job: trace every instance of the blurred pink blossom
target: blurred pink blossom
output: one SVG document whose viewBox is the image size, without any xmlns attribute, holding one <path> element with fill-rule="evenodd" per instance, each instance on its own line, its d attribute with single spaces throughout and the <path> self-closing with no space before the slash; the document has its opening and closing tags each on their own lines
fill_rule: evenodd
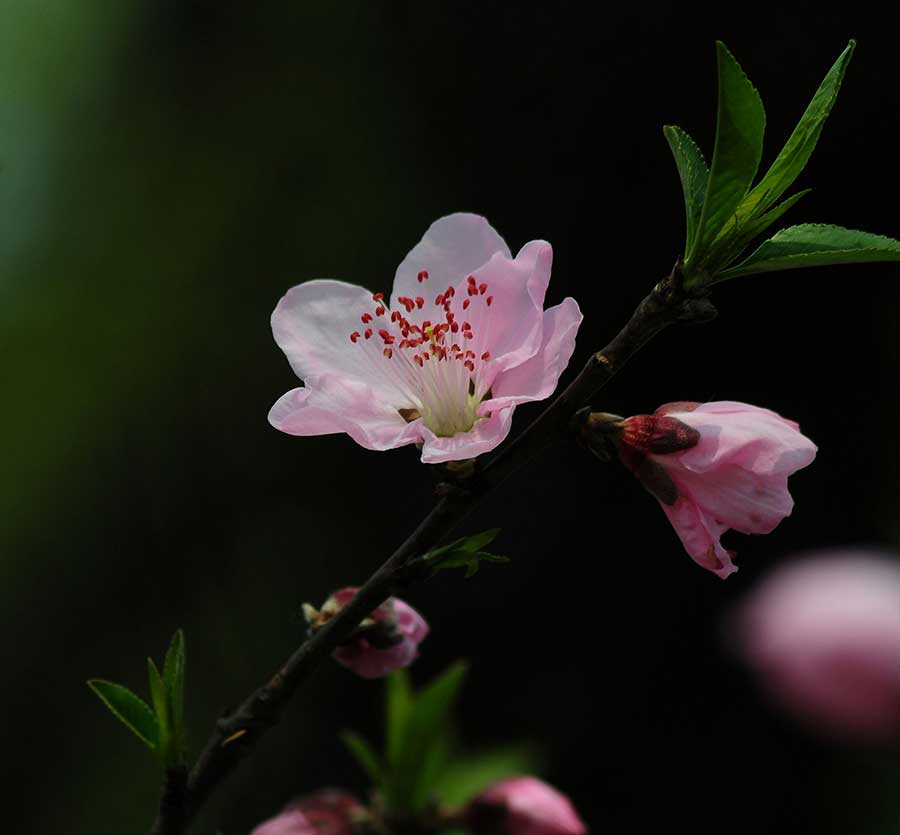
<svg viewBox="0 0 900 835">
<path fill-rule="evenodd" d="M 333 656 L 338 662 L 364 678 L 379 678 L 393 671 L 410 665 L 418 655 L 418 646 L 429 633 L 429 625 L 419 613 L 403 600 L 391 597 L 369 616 L 372 623 L 382 626 L 391 641 L 390 646 L 374 646 L 374 637 L 367 637 L 363 634 L 357 636 L 335 650 Z M 357 593 L 358 588 L 344 588 L 334 593 L 328 603 L 323 606 L 323 613 L 333 606 L 336 611 L 346 605 Z"/>
<path fill-rule="evenodd" d="M 552 787 L 535 777 L 522 776 L 503 780 L 495 784 L 472 801 L 465 811 L 465 822 L 475 835 L 584 835 L 588 830 L 568 798 Z"/>
<path fill-rule="evenodd" d="M 251 835 L 349 835 L 353 830 L 355 822 L 366 814 L 364 807 L 352 796 L 340 790 L 326 789 L 294 801 L 275 817 L 261 824 L 252 831 Z"/>
<path fill-rule="evenodd" d="M 719 537 L 729 528 L 744 533 L 770 533 L 791 511 L 794 503 L 787 489 L 788 476 L 812 462 L 818 448 L 799 431 L 799 426 L 769 410 L 738 402 L 723 401 L 703 403 L 673 403 L 662 406 L 652 415 L 640 415 L 626 419 L 620 448 L 624 462 L 656 497 L 692 559 L 724 579 L 738 569 L 732 562 L 735 552 L 723 548 Z"/>
<path fill-rule="evenodd" d="M 846 738 L 873 740 L 900 737 L 900 563 L 884 554 L 860 550 L 827 552 L 779 567 L 754 590 L 737 614 L 738 649 L 759 675 L 769 693 L 800 719 Z"/>
<path fill-rule="evenodd" d="M 411 444 L 422 444 L 422 462 L 435 463 L 471 458 L 494 449 L 507 436 L 516 404 L 548 398 L 569 361 L 582 315 L 576 302 L 570 298 L 544 312 L 544 299 L 550 277 L 552 249 L 546 241 L 531 241 L 513 258 L 505 242 L 482 216 L 455 213 L 436 221 L 397 269 L 390 299 L 355 285 L 329 279 L 308 281 L 289 290 L 271 315 L 274 338 L 305 385 L 283 395 L 270 410 L 269 419 L 274 427 L 292 435 L 316 435 L 345 432 L 366 449 L 385 450 Z"/>
</svg>

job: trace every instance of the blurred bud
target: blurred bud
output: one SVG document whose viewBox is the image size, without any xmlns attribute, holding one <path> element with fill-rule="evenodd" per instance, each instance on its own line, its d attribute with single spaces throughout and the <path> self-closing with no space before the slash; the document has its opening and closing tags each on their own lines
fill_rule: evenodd
<svg viewBox="0 0 900 835">
<path fill-rule="evenodd" d="M 356 825 L 366 820 L 368 815 L 364 807 L 352 796 L 339 790 L 326 789 L 292 802 L 278 815 L 255 828 L 250 835 L 351 835 Z"/>
<path fill-rule="evenodd" d="M 503 780 L 495 784 L 472 801 L 464 812 L 465 823 L 474 835 L 583 835 L 588 830 L 568 798 L 549 785 L 534 777 L 523 776 Z"/>
<path fill-rule="evenodd" d="M 334 651 L 333 656 L 339 663 L 365 678 L 379 678 L 395 670 L 410 665 L 418 655 L 418 646 L 429 632 L 428 624 L 418 612 L 402 600 L 391 597 L 367 617 L 349 639 Z M 302 609 L 312 631 L 320 628 L 332 618 L 355 597 L 358 588 L 348 587 L 335 592 L 318 611 L 307 603 Z"/>
<path fill-rule="evenodd" d="M 698 564 L 724 578 L 737 570 L 732 561 L 735 552 L 723 548 L 720 538 L 729 528 L 744 533 L 770 533 L 791 511 L 794 503 L 787 489 L 787 477 L 812 462 L 818 449 L 800 432 L 797 424 L 769 410 L 742 403 L 725 401 L 702 403 L 681 402 L 664 405 L 653 414 L 630 417 L 621 422 L 616 441 L 622 461 L 658 501 L 689 554 Z"/>
<path fill-rule="evenodd" d="M 764 687 L 776 701 L 806 723 L 848 739 L 875 741 L 900 739 L 900 564 L 886 555 L 874 551 L 848 550 L 827 552 L 776 569 L 749 597 L 736 613 L 737 649 L 757 672 Z"/>
</svg>

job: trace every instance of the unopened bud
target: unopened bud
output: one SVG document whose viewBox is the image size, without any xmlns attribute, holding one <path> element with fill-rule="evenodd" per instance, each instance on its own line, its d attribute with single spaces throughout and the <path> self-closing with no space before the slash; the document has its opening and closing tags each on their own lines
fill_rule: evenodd
<svg viewBox="0 0 900 835">
<path fill-rule="evenodd" d="M 622 442 L 640 451 L 663 455 L 687 450 L 697 445 L 700 439 L 700 431 L 675 418 L 664 415 L 652 414 L 654 415 L 639 415 L 627 418 L 622 424 Z"/>
<path fill-rule="evenodd" d="M 368 818 L 368 812 L 353 796 L 343 791 L 332 789 L 326 789 L 294 801 L 275 817 L 258 826 L 250 835 L 348 835 L 360 829 L 359 825 Z"/>
<path fill-rule="evenodd" d="M 418 612 L 402 600 L 392 597 L 383 603 L 361 622 L 349 639 L 334 651 L 333 656 L 338 662 L 365 678 L 377 678 L 412 663 L 418 655 L 418 645 L 428 634 L 429 628 L 426 622 Z M 357 594 L 358 588 L 349 587 L 335 591 L 318 611 L 309 604 L 304 604 L 303 611 L 311 631 L 320 629 L 348 604 Z"/>
<path fill-rule="evenodd" d="M 534 777 L 523 776 L 503 780 L 495 784 L 472 801 L 464 812 L 466 827 L 475 835 L 584 835 L 587 830 L 569 799 L 549 785 Z"/>
</svg>

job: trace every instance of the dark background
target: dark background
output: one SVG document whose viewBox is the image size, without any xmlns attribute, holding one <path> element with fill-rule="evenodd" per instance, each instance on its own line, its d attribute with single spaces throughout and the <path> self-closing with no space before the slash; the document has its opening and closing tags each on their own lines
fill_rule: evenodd
<svg viewBox="0 0 900 835">
<path fill-rule="evenodd" d="M 366 577 L 430 506 L 429 480 L 413 448 L 372 454 L 342 436 L 302 439 L 279 434 L 265 421 L 269 406 L 296 381 L 269 333 L 269 313 L 287 287 L 312 277 L 331 276 L 389 292 L 395 267 L 436 217 L 459 209 L 484 213 L 515 250 L 532 238 L 549 239 L 556 255 L 548 302 L 575 295 L 586 316 L 566 379 L 618 329 L 648 288 L 670 268 L 683 242 L 682 196 L 661 124 L 679 123 L 710 153 L 714 129 L 716 37 L 725 40 L 761 92 L 768 111 L 766 165 L 780 148 L 822 77 L 852 35 L 860 41 L 840 99 L 800 186 L 814 188 L 787 221 L 826 221 L 897 237 L 899 73 L 894 27 L 859 2 L 832 14 L 819 3 L 782 8 L 732 4 L 703 16 L 686 4 L 544 4 L 539 11 L 497 2 L 354 3 L 49 0 L 3 4 L 0 16 L 0 428 L 0 646 L 6 831 L 36 833 L 143 833 L 156 808 L 157 768 L 136 740 L 116 724 L 82 683 L 91 676 L 119 680 L 145 694 L 145 655 L 160 657 L 174 628 L 185 626 L 189 649 L 189 716 L 198 745 L 222 708 L 256 687 L 300 639 L 299 604 Z M 413 675 L 421 682 L 461 655 L 473 662 L 461 712 L 461 734 L 473 745 L 529 739 L 543 747 L 547 778 L 569 793 L 595 832 L 650 832 L 684 826 L 694 833 L 890 833 L 900 826 L 900 761 L 890 751 L 861 751 L 816 739 L 771 710 L 722 642 L 722 616 L 766 571 L 800 548 L 853 543 L 897 544 L 900 283 L 895 264 L 821 269 L 740 279 L 715 294 L 722 315 L 713 324 L 664 333 L 594 405 L 623 415 L 650 411 L 667 400 L 736 399 L 764 405 L 798 421 L 821 449 L 816 464 L 791 479 L 796 512 L 768 538 L 733 537 L 742 571 L 724 583 L 689 560 L 656 503 L 618 467 L 605 467 L 574 446 L 551 449 L 489 500 L 465 528 L 503 527 L 496 549 L 515 560 L 469 581 L 448 574 L 409 595 L 434 626 Z M 241 835 L 297 792 L 335 783 L 362 790 L 361 776 L 334 736 L 349 724 L 377 737 L 382 689 L 332 665 L 321 670 L 299 696 L 284 724 L 217 797 L 196 831 Z M 518 429 L 538 407 L 517 411 Z"/>
</svg>

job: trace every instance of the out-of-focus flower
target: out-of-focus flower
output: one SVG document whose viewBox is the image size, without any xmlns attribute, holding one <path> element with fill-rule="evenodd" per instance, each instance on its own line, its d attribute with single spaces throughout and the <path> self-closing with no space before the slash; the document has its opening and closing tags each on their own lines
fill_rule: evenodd
<svg viewBox="0 0 900 835">
<path fill-rule="evenodd" d="M 703 403 L 673 403 L 662 406 L 652 415 L 637 415 L 622 422 L 619 449 L 623 460 L 645 487 L 657 498 L 689 554 L 698 564 L 724 578 L 737 570 L 732 561 L 735 552 L 724 549 L 719 538 L 728 528 L 744 533 L 769 533 L 790 513 L 794 504 L 787 487 L 788 476 L 812 462 L 818 448 L 799 431 L 799 425 L 769 410 L 738 402 L 723 401 Z"/>
<path fill-rule="evenodd" d="M 472 801 L 464 812 L 465 823 L 475 835 L 584 835 L 587 829 L 569 799 L 551 786 L 529 775 L 502 780 L 492 786 Z"/>
<path fill-rule="evenodd" d="M 882 552 L 851 550 L 826 552 L 779 567 L 752 592 L 735 617 L 738 650 L 759 675 L 766 690 L 797 717 L 817 727 L 854 740 L 900 739 L 900 563 Z"/>
<path fill-rule="evenodd" d="M 466 459 L 491 451 L 507 436 L 516 404 L 548 398 L 570 359 L 582 314 L 571 297 L 544 312 L 544 298 L 550 277 L 552 249 L 545 241 L 530 241 L 514 259 L 504 241 L 484 218 L 470 214 L 454 214 L 437 220 L 397 269 L 390 299 L 355 285 L 333 280 L 312 280 L 294 287 L 282 298 L 271 317 L 274 337 L 304 384 L 279 398 L 268 417 L 274 427 L 293 435 L 316 435 L 345 432 L 367 449 L 382 450 L 422 443 L 422 462 L 435 463 Z"/>
<path fill-rule="evenodd" d="M 250 835 L 349 835 L 353 832 L 355 824 L 366 816 L 366 810 L 357 800 L 347 793 L 339 790 L 326 789 L 292 802 L 278 815 L 255 828 Z"/>
<path fill-rule="evenodd" d="M 393 671 L 410 665 L 418 655 L 418 646 L 428 634 L 429 626 L 420 613 L 401 599 L 391 597 L 367 617 L 352 638 L 334 651 L 333 656 L 339 663 L 365 678 L 379 678 Z M 319 628 L 332 618 L 355 597 L 358 590 L 354 586 L 335 591 L 319 611 L 307 604 L 303 607 L 306 618 L 313 629 Z"/>
</svg>

